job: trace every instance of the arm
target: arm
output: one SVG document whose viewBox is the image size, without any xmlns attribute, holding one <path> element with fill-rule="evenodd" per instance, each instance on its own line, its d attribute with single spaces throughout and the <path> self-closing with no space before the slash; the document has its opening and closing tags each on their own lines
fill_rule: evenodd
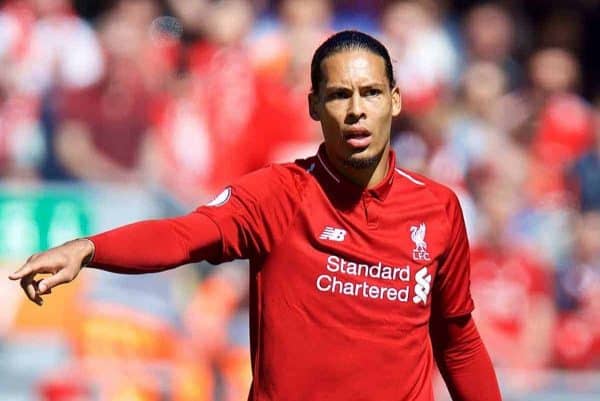
<svg viewBox="0 0 600 401">
<path fill-rule="evenodd" d="M 176 267 L 183 264 L 204 260 L 214 260 L 219 258 L 220 254 L 221 237 L 219 229 L 211 219 L 201 213 L 195 212 L 184 216 L 167 219 L 142 221 L 128 225 L 93 236 L 89 238 L 95 246 L 95 252 L 87 265 L 112 272 L 132 274 L 161 271 Z"/>
<path fill-rule="evenodd" d="M 492 364 L 486 349 L 480 337 L 474 322 L 470 314 L 458 317 L 444 318 L 438 314 L 432 316 L 430 324 L 430 333 L 434 355 L 441 374 L 454 401 L 500 401 L 501 397 L 499 388 Z"/>
<path fill-rule="evenodd" d="M 76 278 L 82 268 L 87 265 L 109 271 L 121 273 L 144 273 L 164 270 L 190 262 L 220 257 L 220 231 L 211 219 L 200 213 L 195 212 L 184 216 L 168 219 L 143 221 L 125 226 L 85 239 L 78 239 L 38 254 L 32 255 L 21 268 L 8 277 L 13 280 L 20 280 L 21 285 L 29 299 L 39 305 L 43 303 L 41 295 L 50 294 L 52 287 L 69 282 Z M 51 274 L 41 280 L 36 280 L 36 274 Z"/>
<path fill-rule="evenodd" d="M 218 204 L 208 204 L 185 216 L 167 219 L 144 221 L 128 225 L 85 239 L 75 240 L 33 256 L 18 270 L 8 277 L 13 280 L 19 280 L 27 296 L 40 306 L 42 302 L 41 295 L 48 294 L 54 286 L 72 281 L 84 265 L 120 273 L 143 273 L 160 271 L 191 262 L 205 260 L 216 263 L 266 254 L 286 232 L 293 219 L 300 198 L 295 173 L 279 167 L 264 168 L 240 178 L 237 184 L 224 190 L 221 195 L 225 198 Z M 52 274 L 39 281 L 34 280 L 39 272 Z"/>
<path fill-rule="evenodd" d="M 464 220 L 458 199 L 453 193 L 448 199 L 447 207 L 449 240 L 447 251 L 441 259 L 439 269 L 432 291 L 431 317 L 429 330 L 434 354 L 440 371 L 454 401 L 500 401 L 501 397 L 492 364 L 474 323 L 471 317 L 471 313 L 474 307 L 470 292 L 470 253 Z"/>
</svg>

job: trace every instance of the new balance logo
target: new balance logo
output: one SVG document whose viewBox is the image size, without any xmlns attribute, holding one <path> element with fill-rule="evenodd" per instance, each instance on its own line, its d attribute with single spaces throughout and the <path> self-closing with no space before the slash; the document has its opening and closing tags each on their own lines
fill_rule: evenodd
<svg viewBox="0 0 600 401">
<path fill-rule="evenodd" d="M 324 240 L 328 240 L 340 242 L 344 241 L 346 234 L 346 230 L 332 227 L 326 226 L 319 238 Z"/>
</svg>

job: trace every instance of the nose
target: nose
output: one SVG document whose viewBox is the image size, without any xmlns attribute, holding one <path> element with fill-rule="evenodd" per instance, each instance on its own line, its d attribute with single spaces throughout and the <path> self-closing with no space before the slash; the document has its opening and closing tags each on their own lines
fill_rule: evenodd
<svg viewBox="0 0 600 401">
<path fill-rule="evenodd" d="M 347 124 L 353 124 L 366 117 L 363 105 L 362 98 L 358 92 L 355 92 L 349 100 L 346 121 Z"/>
</svg>

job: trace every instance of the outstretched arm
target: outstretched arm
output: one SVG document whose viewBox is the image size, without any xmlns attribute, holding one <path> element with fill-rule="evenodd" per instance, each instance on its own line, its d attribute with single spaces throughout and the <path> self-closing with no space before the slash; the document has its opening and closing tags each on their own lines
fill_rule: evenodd
<svg viewBox="0 0 600 401">
<path fill-rule="evenodd" d="M 496 376 L 489 356 L 470 314 L 458 317 L 448 318 L 432 315 L 430 326 L 430 334 L 435 358 L 439 369 L 445 381 L 453 401 L 502 401 Z"/>
<path fill-rule="evenodd" d="M 109 271 L 121 273 L 144 273 L 164 270 L 194 261 L 209 260 L 220 257 L 220 231 L 214 222 L 204 214 L 194 212 L 188 215 L 170 219 L 142 221 L 111 230 L 86 239 L 79 239 L 31 256 L 22 267 L 8 277 L 13 280 L 19 280 L 24 291 L 30 300 L 39 305 L 43 303 L 41 295 L 50 294 L 52 287 L 69 282 L 76 278 L 82 268 L 87 265 Z M 40 280 L 36 280 L 37 274 L 51 274 Z"/>
<path fill-rule="evenodd" d="M 203 214 L 195 212 L 184 216 L 166 219 L 141 221 L 99 234 L 88 238 L 94 243 L 96 249 L 93 256 L 89 262 L 89 266 L 113 272 L 133 274 L 153 272 L 165 270 L 187 263 L 204 260 L 211 260 L 219 258 L 220 253 L 221 237 L 219 229 L 211 219 Z"/>
<path fill-rule="evenodd" d="M 118 273 L 141 273 L 161 271 L 194 261 L 206 260 L 215 264 L 235 259 L 241 259 L 268 253 L 285 234 L 294 218 L 300 199 L 300 176 L 297 170 L 280 166 L 271 166 L 242 177 L 232 186 L 225 189 L 213 202 L 199 207 L 190 214 L 174 218 L 144 221 L 128 225 L 85 239 L 75 240 L 33 256 L 18 270 L 9 277 L 14 280 L 19 280 L 28 297 L 34 302 L 41 304 L 41 295 L 47 294 L 54 286 L 72 281 L 84 265 Z M 35 277 L 39 272 L 52 274 L 38 282 Z"/>
</svg>

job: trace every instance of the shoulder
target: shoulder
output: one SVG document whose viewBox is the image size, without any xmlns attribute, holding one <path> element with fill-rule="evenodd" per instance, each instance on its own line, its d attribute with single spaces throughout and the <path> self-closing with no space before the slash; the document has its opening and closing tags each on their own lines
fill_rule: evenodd
<svg viewBox="0 0 600 401">
<path fill-rule="evenodd" d="M 298 159 L 293 162 L 273 164 L 267 167 L 278 180 L 280 180 L 288 185 L 294 185 L 299 191 L 303 190 L 311 179 L 313 171 L 316 165 L 317 159 L 315 155 L 307 158 Z"/>
<path fill-rule="evenodd" d="M 247 174 L 234 181 L 231 186 L 234 192 L 242 193 L 258 200 L 270 197 L 283 195 L 294 196 L 300 195 L 304 190 L 308 176 L 307 172 L 297 163 L 276 163 L 264 167 Z"/>
<path fill-rule="evenodd" d="M 404 169 L 396 168 L 396 173 L 401 177 L 395 177 L 403 179 L 403 183 L 414 191 L 419 191 L 418 196 L 423 205 L 428 207 L 432 206 L 443 214 L 444 217 L 446 230 L 450 234 L 459 228 L 464 226 L 464 219 L 462 209 L 457 195 L 454 190 L 447 186 L 423 175 Z"/>
<path fill-rule="evenodd" d="M 454 203 L 458 203 L 458 199 L 456 194 L 452 189 L 447 186 L 421 174 L 405 169 L 396 167 L 395 171 L 398 177 L 407 185 L 418 191 L 423 191 L 423 194 L 430 196 L 433 202 L 443 205 L 446 207 Z"/>
</svg>

